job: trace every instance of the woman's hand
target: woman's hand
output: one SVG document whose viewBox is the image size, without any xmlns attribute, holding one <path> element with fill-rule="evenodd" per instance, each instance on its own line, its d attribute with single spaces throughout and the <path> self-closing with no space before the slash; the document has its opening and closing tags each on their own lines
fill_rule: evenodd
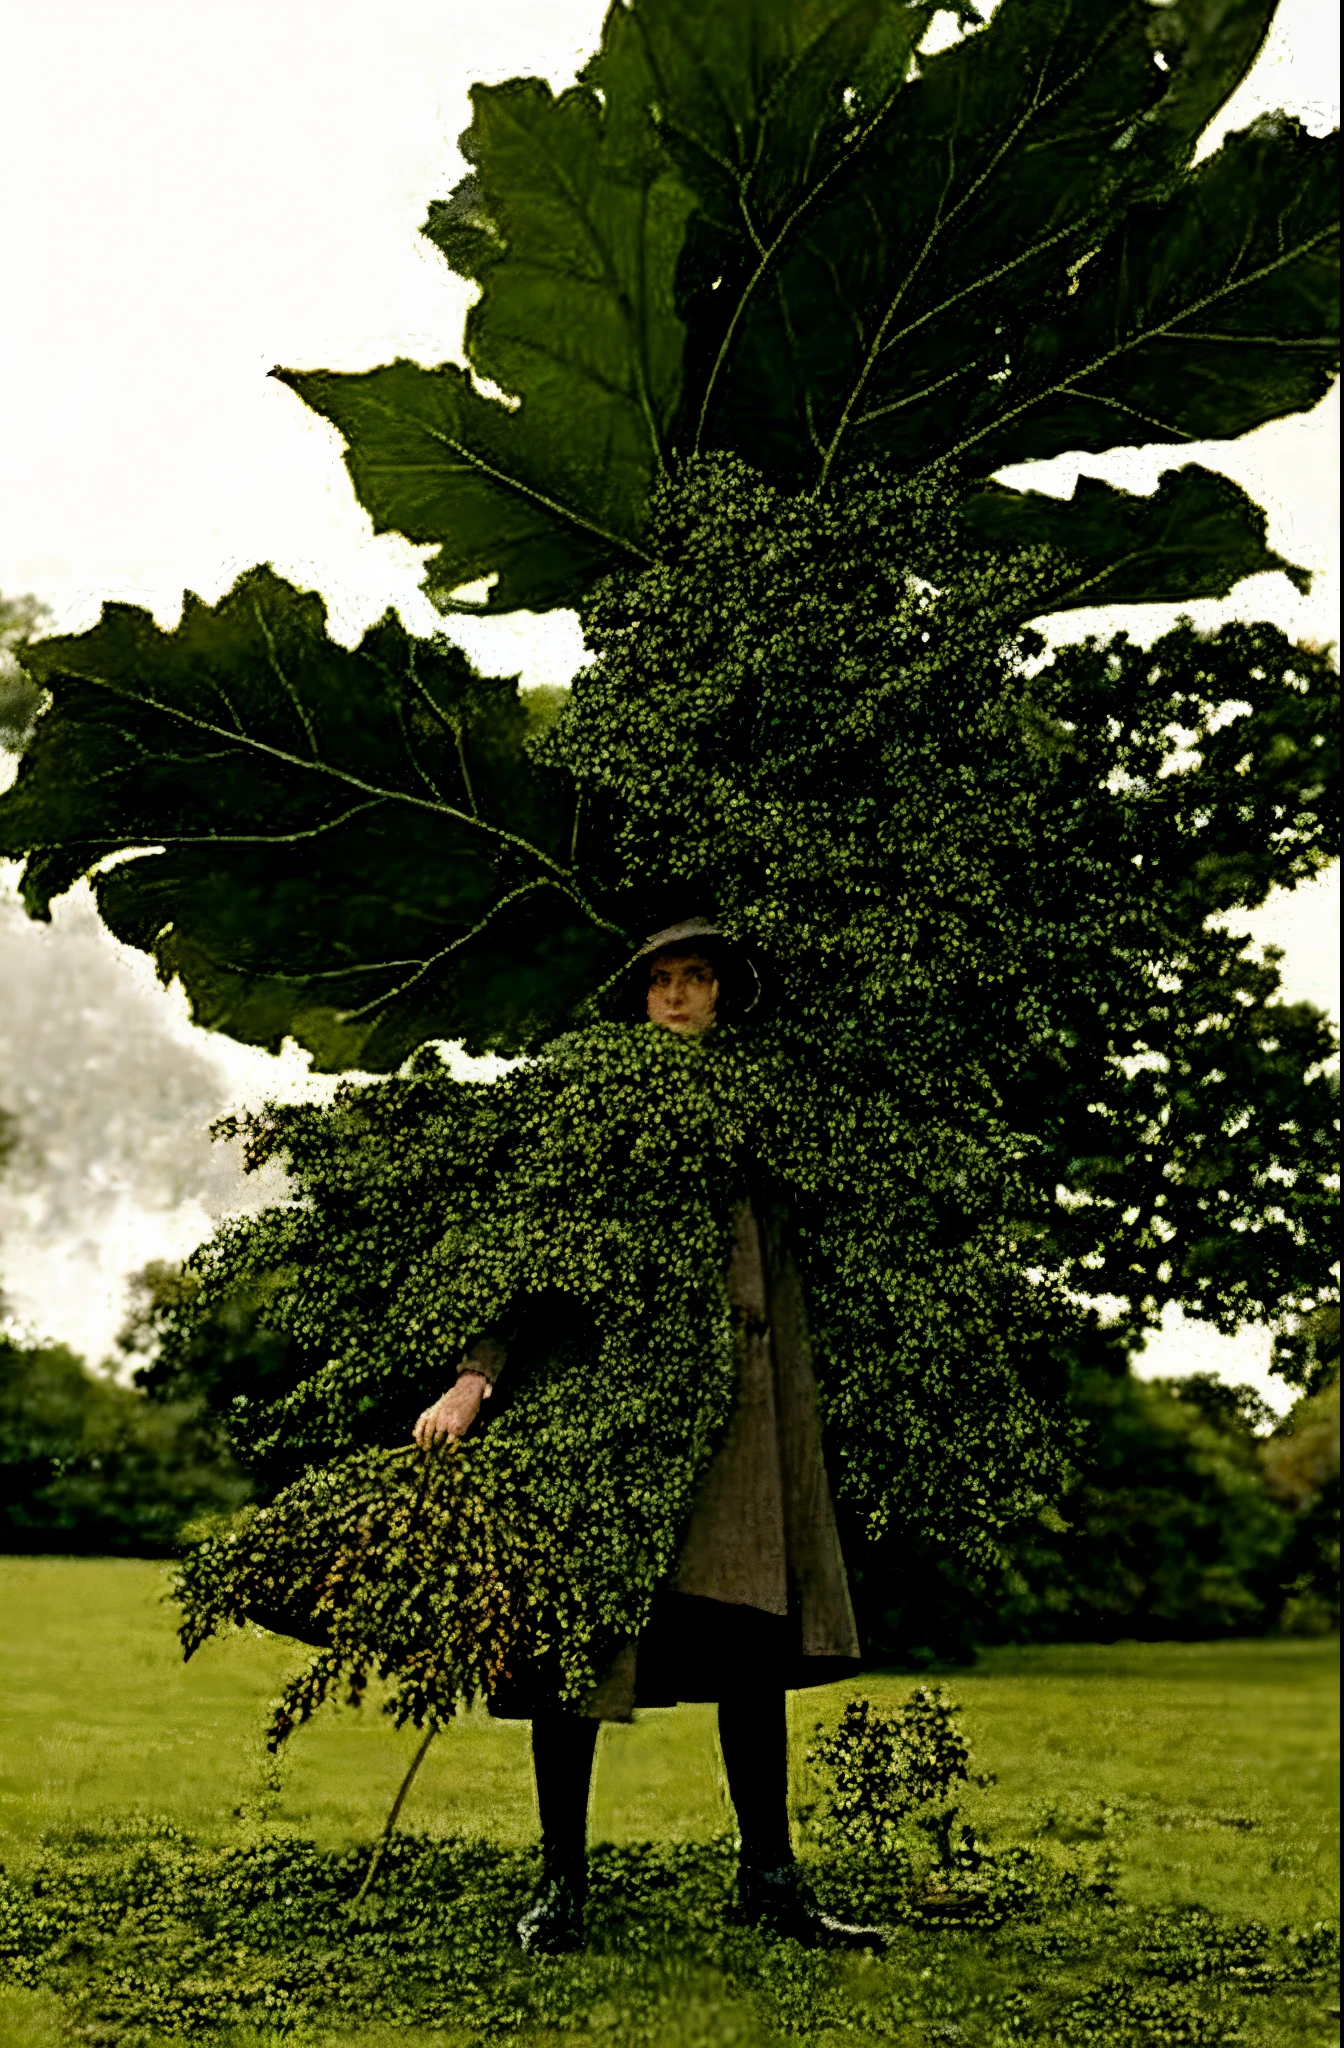
<svg viewBox="0 0 1344 2048">
<path fill-rule="evenodd" d="M 468 1371 L 460 1375 L 454 1387 L 421 1413 L 413 1429 L 414 1441 L 424 1449 L 439 1437 L 461 1438 L 470 1427 L 478 1415 L 483 1400 L 491 1394 L 491 1383 L 481 1374 Z"/>
</svg>

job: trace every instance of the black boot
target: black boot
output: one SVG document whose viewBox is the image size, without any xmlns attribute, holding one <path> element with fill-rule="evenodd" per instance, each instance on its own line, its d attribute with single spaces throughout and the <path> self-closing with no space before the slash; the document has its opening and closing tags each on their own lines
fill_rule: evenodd
<svg viewBox="0 0 1344 2048">
<path fill-rule="evenodd" d="M 792 1860 L 768 1869 L 744 1860 L 739 1864 L 738 1885 L 740 1919 L 779 1939 L 791 1939 L 810 1949 L 885 1949 L 890 1936 L 882 1929 L 845 1924 L 822 1911 L 797 1863 Z"/>
<path fill-rule="evenodd" d="M 583 1947 L 587 1879 L 572 1869 L 547 1875 L 535 1899 L 517 1923 L 516 1931 L 522 1949 L 529 1955 L 554 1955 L 573 1952 Z"/>
<path fill-rule="evenodd" d="M 524 1951 L 531 1956 L 569 1953 L 583 1946 L 587 1880 L 586 1831 L 590 1781 L 599 1724 L 595 1719 L 554 1711 L 533 1717 L 532 1742 L 542 1840 L 543 1882 L 537 1896 L 517 1924 L 516 1933 Z"/>
</svg>

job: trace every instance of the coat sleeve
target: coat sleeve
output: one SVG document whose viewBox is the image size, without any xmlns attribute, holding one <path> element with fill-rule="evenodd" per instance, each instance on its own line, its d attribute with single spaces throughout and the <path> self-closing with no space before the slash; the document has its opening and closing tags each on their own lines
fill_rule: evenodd
<svg viewBox="0 0 1344 2048">
<path fill-rule="evenodd" d="M 503 1372 L 507 1359 L 507 1344 L 500 1335 L 487 1333 L 475 1338 L 465 1352 L 457 1367 L 457 1376 L 468 1372 L 481 1375 L 492 1387 Z"/>
</svg>

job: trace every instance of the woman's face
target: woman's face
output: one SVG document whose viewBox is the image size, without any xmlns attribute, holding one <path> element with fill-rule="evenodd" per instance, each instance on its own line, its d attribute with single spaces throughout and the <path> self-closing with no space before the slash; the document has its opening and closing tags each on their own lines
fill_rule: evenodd
<svg viewBox="0 0 1344 2048">
<path fill-rule="evenodd" d="M 719 989 L 712 965 L 702 953 L 692 949 L 684 951 L 670 950 L 656 954 L 649 971 L 647 1013 L 649 1020 L 684 1035 L 698 1035 L 714 1022 Z"/>
</svg>

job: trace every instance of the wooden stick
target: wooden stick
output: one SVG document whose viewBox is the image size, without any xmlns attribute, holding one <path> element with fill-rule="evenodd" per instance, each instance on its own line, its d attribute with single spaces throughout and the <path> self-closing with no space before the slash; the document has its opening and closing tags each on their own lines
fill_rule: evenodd
<svg viewBox="0 0 1344 2048">
<path fill-rule="evenodd" d="M 354 1915 L 368 1893 L 394 1830 L 401 1810 L 422 1762 L 438 1730 L 432 1725 L 425 1734 L 407 1770 L 395 1797 L 359 1891 L 348 1910 L 350 1918 Z"/>
</svg>

